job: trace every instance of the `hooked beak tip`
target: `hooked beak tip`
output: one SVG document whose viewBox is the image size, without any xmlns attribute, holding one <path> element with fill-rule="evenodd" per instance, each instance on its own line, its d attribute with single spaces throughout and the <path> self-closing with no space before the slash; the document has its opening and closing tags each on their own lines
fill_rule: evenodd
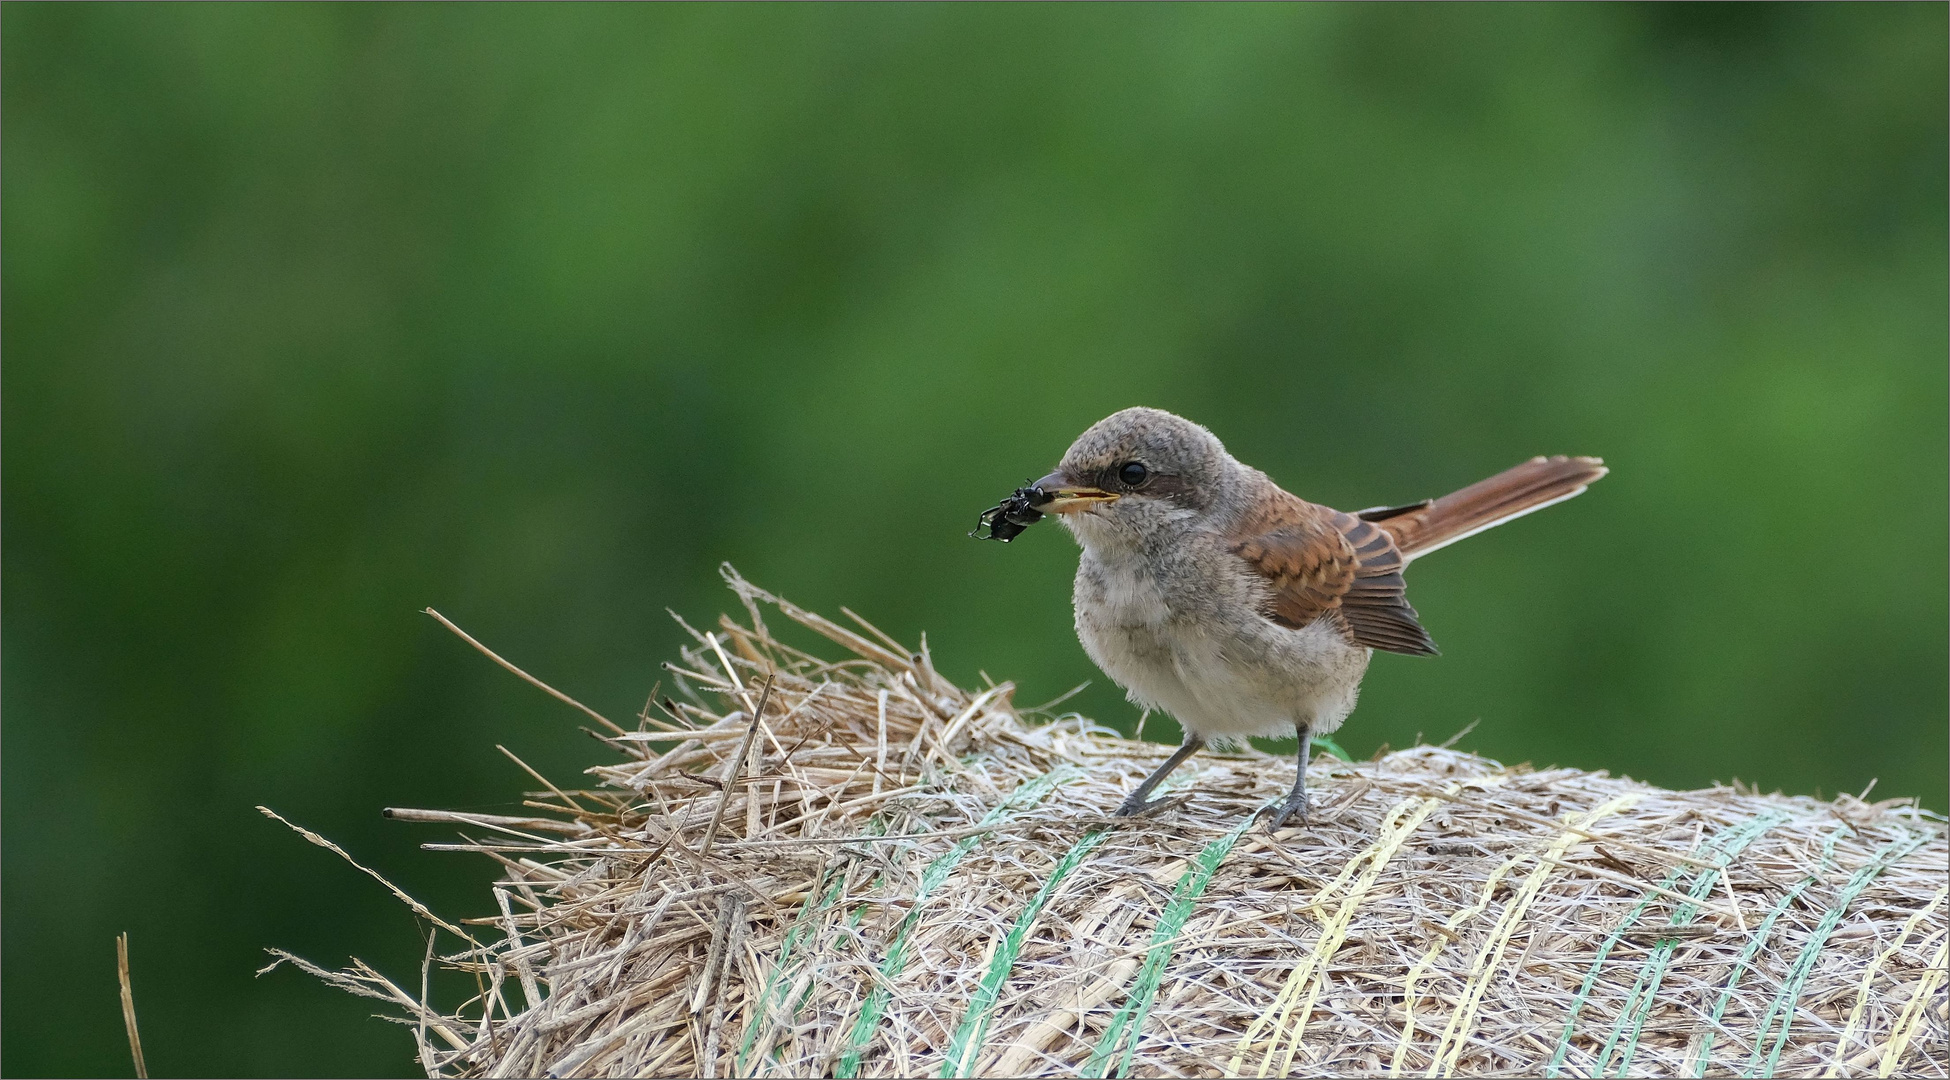
<svg viewBox="0 0 1950 1080">
<path fill-rule="evenodd" d="M 1066 484 L 1056 473 L 1037 482 L 1035 486 L 1049 496 L 1047 501 L 1033 504 L 1034 509 L 1044 514 L 1068 514 L 1088 510 L 1096 506 L 1116 501 L 1120 495 L 1094 486 Z"/>
</svg>

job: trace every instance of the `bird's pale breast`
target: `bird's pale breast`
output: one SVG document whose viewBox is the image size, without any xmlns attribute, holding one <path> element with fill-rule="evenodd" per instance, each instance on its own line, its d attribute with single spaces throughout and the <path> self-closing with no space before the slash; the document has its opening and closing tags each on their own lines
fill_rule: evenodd
<svg viewBox="0 0 1950 1080">
<path fill-rule="evenodd" d="M 1115 543 L 1094 543 L 1085 530 L 1078 530 L 1084 547 L 1075 584 L 1075 619 L 1080 640 L 1089 656 L 1140 705 L 1168 712 L 1192 733 L 1220 742 L 1258 735 L 1289 736 L 1298 722 L 1310 722 L 1317 733 L 1334 730 L 1351 710 L 1370 652 L 1349 644 L 1329 620 L 1294 631 L 1258 615 L 1258 580 L 1216 539 L 1182 532 L 1168 550 L 1144 550 Z"/>
</svg>

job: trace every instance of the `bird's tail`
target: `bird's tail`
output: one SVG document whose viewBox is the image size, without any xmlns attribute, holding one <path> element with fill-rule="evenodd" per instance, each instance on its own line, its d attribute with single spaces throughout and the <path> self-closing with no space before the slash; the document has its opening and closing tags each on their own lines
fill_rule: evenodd
<svg viewBox="0 0 1950 1080">
<path fill-rule="evenodd" d="M 1608 472 L 1601 459 L 1589 457 L 1538 457 L 1441 498 L 1410 506 L 1362 511 L 1359 516 L 1376 522 L 1392 535 L 1405 560 L 1411 560 L 1528 513 L 1579 495 Z"/>
</svg>

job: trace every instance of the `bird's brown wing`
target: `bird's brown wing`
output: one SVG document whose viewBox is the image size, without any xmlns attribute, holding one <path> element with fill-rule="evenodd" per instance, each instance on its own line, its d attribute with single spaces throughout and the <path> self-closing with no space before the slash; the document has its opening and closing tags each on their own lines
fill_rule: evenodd
<svg viewBox="0 0 1950 1080">
<path fill-rule="evenodd" d="M 1352 644 L 1412 655 L 1434 655 L 1438 651 L 1405 597 L 1404 560 L 1391 535 L 1375 523 L 1279 492 L 1239 525 L 1230 549 L 1267 580 L 1271 592 L 1263 615 L 1287 627 L 1302 628 L 1324 617 L 1334 618 Z"/>
</svg>

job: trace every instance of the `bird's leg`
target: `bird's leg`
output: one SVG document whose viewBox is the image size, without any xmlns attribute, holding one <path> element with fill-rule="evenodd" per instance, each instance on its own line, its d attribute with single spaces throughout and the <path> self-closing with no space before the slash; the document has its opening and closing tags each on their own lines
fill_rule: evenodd
<svg viewBox="0 0 1950 1080">
<path fill-rule="evenodd" d="M 1138 786 L 1116 811 L 1116 816 L 1134 816 L 1150 810 L 1165 800 L 1148 801 L 1147 797 L 1165 778 L 1187 759 L 1204 746 L 1203 738 L 1188 734 L 1185 741 L 1178 750 Z"/>
<path fill-rule="evenodd" d="M 1297 815 L 1303 827 L 1309 824 L 1307 816 L 1308 802 L 1305 790 L 1306 770 L 1310 758 L 1311 742 L 1311 729 L 1309 724 L 1299 724 L 1298 729 L 1298 764 L 1295 781 L 1289 797 L 1275 812 L 1269 823 L 1269 830 L 1276 830 L 1283 827 L 1289 819 Z"/>
</svg>

